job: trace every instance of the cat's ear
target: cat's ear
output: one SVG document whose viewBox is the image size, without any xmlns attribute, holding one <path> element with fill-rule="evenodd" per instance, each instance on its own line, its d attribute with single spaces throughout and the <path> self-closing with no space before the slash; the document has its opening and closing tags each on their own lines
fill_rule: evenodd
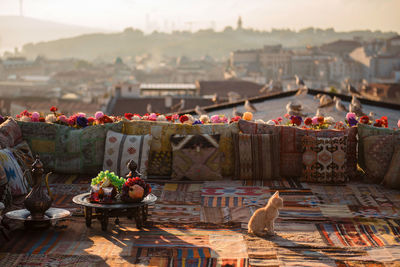
<svg viewBox="0 0 400 267">
<path fill-rule="evenodd" d="M 279 191 L 277 191 L 270 197 L 273 198 L 279 198 Z"/>
</svg>

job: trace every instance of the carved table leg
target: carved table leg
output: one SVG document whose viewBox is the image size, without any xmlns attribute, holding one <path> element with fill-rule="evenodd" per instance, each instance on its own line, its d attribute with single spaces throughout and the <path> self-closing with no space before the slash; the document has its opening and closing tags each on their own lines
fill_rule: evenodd
<svg viewBox="0 0 400 267">
<path fill-rule="evenodd" d="M 104 209 L 101 216 L 102 216 L 101 219 L 101 223 L 102 229 L 103 231 L 107 231 L 108 222 L 109 216 L 109 211 L 108 209 Z"/>
<path fill-rule="evenodd" d="M 140 213 L 141 213 L 140 207 L 138 207 L 134 209 L 134 216 L 136 224 L 136 228 L 139 229 L 141 229 L 143 224 L 142 222 L 142 218 L 140 217 L 142 217 Z"/>
<path fill-rule="evenodd" d="M 85 215 L 86 225 L 87 227 L 91 227 L 92 213 L 92 208 L 90 207 L 85 206 Z"/>
</svg>

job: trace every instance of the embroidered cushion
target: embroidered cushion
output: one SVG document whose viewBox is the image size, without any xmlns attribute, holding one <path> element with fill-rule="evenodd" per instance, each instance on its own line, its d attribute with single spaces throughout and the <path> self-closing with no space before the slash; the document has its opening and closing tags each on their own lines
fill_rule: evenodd
<svg viewBox="0 0 400 267">
<path fill-rule="evenodd" d="M 365 166 L 364 170 L 366 174 L 367 181 L 374 183 L 380 183 L 383 179 L 390 165 L 394 151 L 394 148 L 396 144 L 396 139 L 394 135 L 374 135 L 374 136 L 363 137 L 364 160 Z"/>
<path fill-rule="evenodd" d="M 370 136 L 379 135 L 396 135 L 400 136 L 400 131 L 395 131 L 391 129 L 385 128 L 376 127 L 364 124 L 359 123 L 357 126 L 358 130 L 359 141 L 358 144 L 358 163 L 365 172 L 366 168 L 365 155 L 365 138 Z"/>
<path fill-rule="evenodd" d="M 15 158 L 12 153 L 9 149 L 0 150 L 0 164 L 5 171 L 10 190 L 13 196 L 18 196 L 23 195 L 28 193 L 29 186 L 26 181 L 26 180 L 23 176 L 23 172 Z"/>
<path fill-rule="evenodd" d="M 398 144 L 397 144 L 394 150 L 394 152 L 392 156 L 391 162 L 385 176 L 384 177 L 383 184 L 388 187 L 393 189 L 397 189 L 400 190 L 400 143 Z"/>
<path fill-rule="evenodd" d="M 213 135 L 202 134 L 198 135 L 175 135 L 171 136 L 172 154 L 173 154 L 172 179 L 205 180 L 217 180 L 222 178 L 221 171 L 221 155 L 219 148 L 220 135 Z"/>
<path fill-rule="evenodd" d="M 104 156 L 106 135 L 108 130 L 112 130 L 120 133 L 122 129 L 122 123 L 110 123 L 102 125 L 97 125 L 79 129 L 57 124 L 50 123 L 30 122 L 23 122 L 17 121 L 22 131 L 23 139 L 27 141 L 34 156 L 38 154 L 46 169 L 50 171 L 54 171 L 60 173 L 83 174 L 96 174 L 102 169 Z"/>
<path fill-rule="evenodd" d="M 234 134 L 233 136 L 235 152 L 235 177 L 240 179 L 253 180 L 265 180 L 277 178 L 280 178 L 279 171 L 280 173 L 279 162 L 279 134 Z"/>
<path fill-rule="evenodd" d="M 343 183 L 347 181 L 346 168 L 346 154 L 347 136 L 327 138 L 311 136 L 305 136 L 302 138 L 303 152 L 302 160 L 303 164 L 302 181 L 308 182 L 329 183 Z"/>
<path fill-rule="evenodd" d="M 152 135 L 126 135 L 112 131 L 108 131 L 107 133 L 104 156 L 103 166 L 103 170 L 107 170 L 111 171 L 115 173 L 119 176 L 125 177 L 129 172 L 127 164 L 130 160 L 134 160 L 138 166 L 138 172 L 142 173 L 142 178 L 146 178 L 147 174 L 148 158 L 149 154 L 150 146 L 152 139 Z"/>
<path fill-rule="evenodd" d="M 28 184 L 33 185 L 33 183 L 31 173 L 31 167 L 34 162 L 34 158 L 30 148 L 27 142 L 26 141 L 22 141 L 21 143 L 17 145 L 10 149 L 22 170 L 28 183 Z"/>
<path fill-rule="evenodd" d="M 240 131 L 247 134 L 265 134 L 278 133 L 280 136 L 280 175 L 287 178 L 292 177 L 299 177 L 302 172 L 302 137 L 307 135 L 311 136 L 327 138 L 347 136 L 346 153 L 346 174 L 351 178 L 357 176 L 357 127 L 352 127 L 345 130 L 334 130 L 330 129 L 326 130 L 307 130 L 289 126 L 275 126 L 262 123 L 257 123 L 241 120 L 238 123 Z"/>
<path fill-rule="evenodd" d="M 7 119 L 7 120 L 0 125 L 0 148 L 5 148 L 12 147 L 22 141 L 22 135 L 21 130 L 17 123 L 14 119 L 10 118 Z"/>
<path fill-rule="evenodd" d="M 239 133 L 238 123 L 224 124 L 189 125 L 179 123 L 175 124 L 174 123 L 160 122 L 143 123 L 138 121 L 133 121 L 131 122 L 124 123 L 124 134 L 142 133 L 150 127 L 150 133 L 153 137 L 150 153 L 149 171 L 149 175 L 156 176 L 163 176 L 167 177 L 171 176 L 172 170 L 172 151 L 170 137 L 175 134 L 184 135 L 207 134 L 220 134 L 219 149 L 222 155 L 221 156 L 221 174 L 225 177 L 233 177 L 234 173 L 234 154 L 232 133 Z"/>
</svg>

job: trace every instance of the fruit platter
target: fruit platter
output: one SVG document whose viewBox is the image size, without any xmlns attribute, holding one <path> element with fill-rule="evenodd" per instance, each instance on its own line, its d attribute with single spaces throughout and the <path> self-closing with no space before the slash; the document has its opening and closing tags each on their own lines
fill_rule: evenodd
<svg viewBox="0 0 400 267">
<path fill-rule="evenodd" d="M 89 201 L 93 203 L 110 204 L 120 203 L 127 202 L 141 202 L 151 191 L 151 187 L 144 180 L 139 177 L 128 177 L 126 178 L 120 177 L 113 172 L 107 170 L 99 172 L 97 176 L 91 180 L 91 187 Z"/>
</svg>

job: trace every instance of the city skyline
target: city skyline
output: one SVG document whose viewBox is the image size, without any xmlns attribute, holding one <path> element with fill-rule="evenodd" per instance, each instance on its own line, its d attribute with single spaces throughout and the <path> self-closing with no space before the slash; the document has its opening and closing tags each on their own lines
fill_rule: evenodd
<svg viewBox="0 0 400 267">
<path fill-rule="evenodd" d="M 243 27 L 265 30 L 286 28 L 296 30 L 309 27 L 324 28 L 333 28 L 338 31 L 363 30 L 367 29 L 372 30 L 393 31 L 400 32 L 400 22 L 397 17 L 397 10 L 400 10 L 400 1 L 392 0 L 382 1 L 374 0 L 370 1 L 354 0 L 347 1 L 341 0 L 320 1 L 316 0 L 284 0 L 279 2 L 275 1 L 239 0 L 228 2 L 207 0 L 203 1 L 190 1 L 172 0 L 167 3 L 161 0 L 147 1 L 122 0 L 112 1 L 99 1 L 89 0 L 85 1 L 39 0 L 25 0 L 22 12 L 24 16 L 67 24 L 83 26 L 114 31 L 119 31 L 129 27 L 138 28 L 146 32 L 157 30 L 169 32 L 173 30 L 197 30 L 203 28 L 212 28 L 219 31 L 228 26 L 235 27 L 239 15 L 243 18 Z M 4 0 L 0 2 L 0 15 L 17 15 L 21 14 L 20 1 Z"/>
</svg>

